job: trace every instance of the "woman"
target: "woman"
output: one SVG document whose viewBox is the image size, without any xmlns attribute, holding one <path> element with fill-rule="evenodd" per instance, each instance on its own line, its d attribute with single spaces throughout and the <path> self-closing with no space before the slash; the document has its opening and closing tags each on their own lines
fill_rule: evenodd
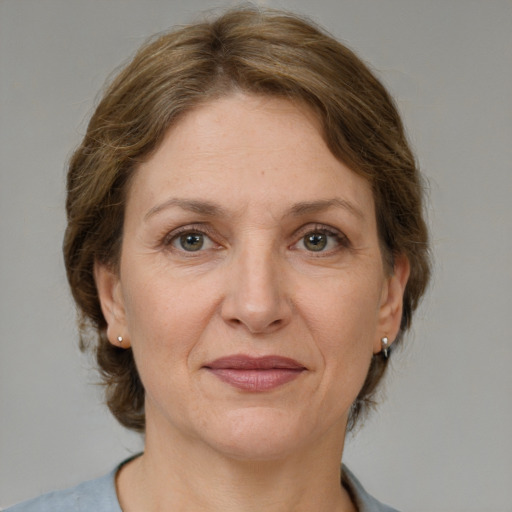
<svg viewBox="0 0 512 512">
<path fill-rule="evenodd" d="M 236 9 L 215 20 L 182 28 L 149 42 L 110 85 L 91 120 L 84 140 L 72 158 L 68 175 L 67 222 L 64 250 L 69 282 L 81 315 L 82 347 L 94 346 L 105 383 L 109 409 L 124 426 L 145 433 L 145 453 L 121 464 L 108 476 L 13 507 L 11 511 L 147 511 L 160 510 L 379 511 L 392 510 L 370 497 L 346 467 L 340 468 L 345 435 L 371 404 L 391 352 L 407 329 L 429 279 L 427 233 L 422 214 L 421 182 L 396 109 L 385 89 L 353 53 L 305 20 L 279 12 Z"/>
</svg>

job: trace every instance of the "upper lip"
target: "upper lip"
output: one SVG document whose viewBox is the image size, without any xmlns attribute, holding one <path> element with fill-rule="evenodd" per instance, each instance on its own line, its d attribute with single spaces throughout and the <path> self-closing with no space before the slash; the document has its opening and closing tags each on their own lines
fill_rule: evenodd
<svg viewBox="0 0 512 512">
<path fill-rule="evenodd" d="M 297 370 L 302 370 L 306 369 L 303 365 L 293 359 L 276 355 L 272 355 L 256 357 L 245 355 L 229 355 L 231 356 L 222 357 L 215 360 L 204 365 L 205 368 L 214 369 L 256 370 L 282 369 Z"/>
</svg>

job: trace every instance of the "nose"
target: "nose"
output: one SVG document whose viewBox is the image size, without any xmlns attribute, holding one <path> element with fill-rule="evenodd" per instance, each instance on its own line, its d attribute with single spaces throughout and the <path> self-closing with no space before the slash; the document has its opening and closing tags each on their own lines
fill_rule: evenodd
<svg viewBox="0 0 512 512">
<path fill-rule="evenodd" d="M 285 273 L 276 256 L 271 250 L 252 245 L 233 258 L 228 273 L 227 292 L 222 303 L 221 312 L 224 321 L 235 327 L 243 327 L 253 334 L 268 334 L 276 331 L 288 324 L 292 315 L 292 308 L 290 299 L 285 291 L 286 285 Z"/>
</svg>

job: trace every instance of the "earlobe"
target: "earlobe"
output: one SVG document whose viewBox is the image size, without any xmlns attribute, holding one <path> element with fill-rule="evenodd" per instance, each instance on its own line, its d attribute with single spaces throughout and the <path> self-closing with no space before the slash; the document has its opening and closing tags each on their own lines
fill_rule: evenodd
<svg viewBox="0 0 512 512">
<path fill-rule="evenodd" d="M 395 262 L 393 272 L 386 280 L 383 291 L 379 314 L 379 327 L 378 338 L 375 342 L 374 353 L 380 352 L 382 348 L 382 337 L 388 338 L 390 345 L 397 336 L 399 332 L 402 317 L 403 305 L 403 298 L 410 272 L 410 265 L 408 259 L 403 255 L 399 255 L 395 257 Z"/>
<path fill-rule="evenodd" d="M 129 345 L 124 304 L 121 290 L 121 286 L 118 274 L 107 265 L 96 262 L 94 266 L 94 276 L 102 311 L 107 323 L 107 336 L 110 342 L 114 345 L 120 346 L 119 338 L 121 339 L 123 348 L 127 348 Z"/>
</svg>

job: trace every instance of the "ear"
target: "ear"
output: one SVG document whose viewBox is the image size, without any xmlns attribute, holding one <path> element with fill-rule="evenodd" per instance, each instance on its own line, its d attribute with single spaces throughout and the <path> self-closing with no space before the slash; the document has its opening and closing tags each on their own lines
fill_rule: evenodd
<svg viewBox="0 0 512 512">
<path fill-rule="evenodd" d="M 387 277 L 384 283 L 379 311 L 378 328 L 378 339 L 375 340 L 374 351 L 375 354 L 381 351 L 381 337 L 387 337 L 393 343 L 399 332 L 402 317 L 404 292 L 410 273 L 410 265 L 408 259 L 403 255 L 397 255 L 395 258 L 393 273 Z"/>
<path fill-rule="evenodd" d="M 128 348 L 130 344 L 126 322 L 126 318 L 125 309 L 120 280 L 118 274 L 108 266 L 101 263 L 95 262 L 94 269 L 94 276 L 102 311 L 107 323 L 107 339 L 114 345 L 124 348 Z M 121 336 L 121 341 L 118 340 Z"/>
</svg>

